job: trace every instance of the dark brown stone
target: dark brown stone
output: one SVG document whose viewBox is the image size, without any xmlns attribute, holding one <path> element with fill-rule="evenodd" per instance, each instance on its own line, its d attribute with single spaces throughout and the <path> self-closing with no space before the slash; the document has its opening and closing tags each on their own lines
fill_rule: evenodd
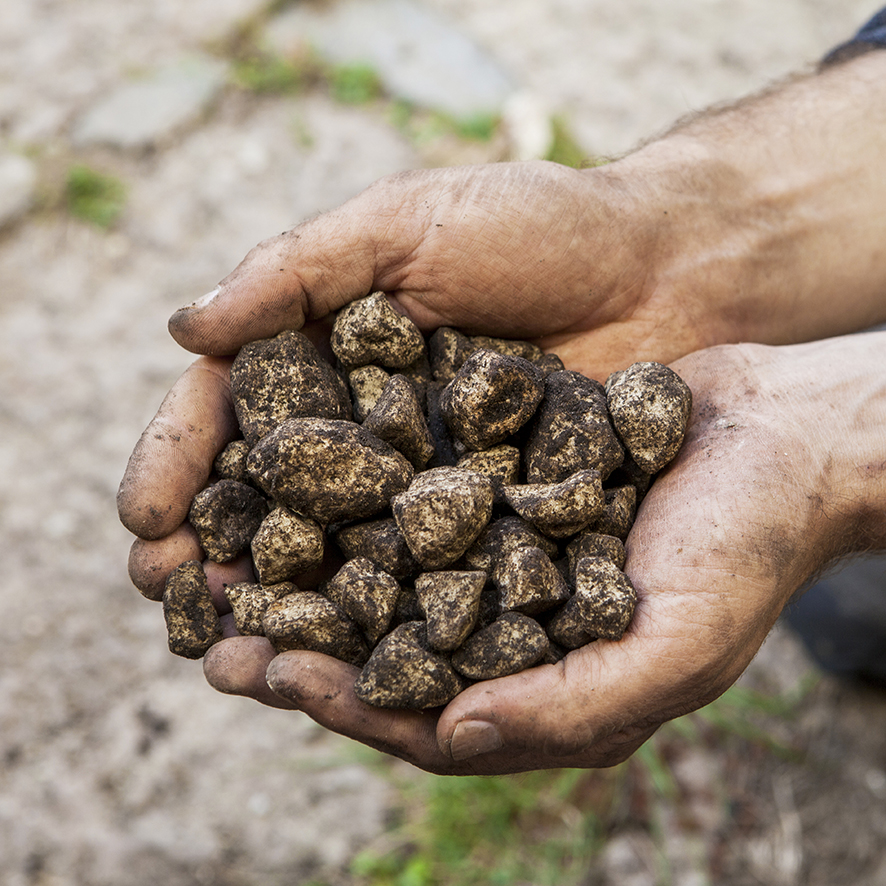
<svg viewBox="0 0 886 886">
<path fill-rule="evenodd" d="M 515 611 L 528 615 L 537 615 L 561 604 L 569 598 L 570 591 L 561 574 L 546 553 L 537 547 L 522 546 L 510 551 L 499 561 L 493 576 L 499 591 L 500 612 Z"/>
<path fill-rule="evenodd" d="M 246 466 L 246 462 L 251 446 L 244 440 L 235 440 L 228 444 L 216 458 L 213 467 L 219 479 L 229 479 L 244 483 L 249 483 L 249 476 Z"/>
<path fill-rule="evenodd" d="M 393 447 L 407 458 L 416 470 L 421 470 L 435 452 L 434 444 L 413 384 L 404 376 L 398 374 L 391 377 L 363 424 L 365 429 Z"/>
<path fill-rule="evenodd" d="M 439 651 L 451 651 L 459 647 L 475 627 L 479 611 L 480 597 L 487 580 L 485 572 L 475 571 L 438 571 L 421 574 L 416 581 L 416 593 L 427 620 L 427 634 L 430 647 Z"/>
<path fill-rule="evenodd" d="M 458 461 L 457 467 L 477 472 L 487 477 L 491 482 L 496 493 L 496 502 L 500 497 L 500 493 L 503 486 L 516 484 L 519 478 L 520 464 L 520 452 L 517 447 L 506 444 L 502 444 L 483 451 L 469 453 Z"/>
<path fill-rule="evenodd" d="M 354 419 L 359 423 L 365 421 L 377 402 L 391 376 L 389 372 L 381 367 L 373 365 L 365 365 L 352 370 L 348 375 L 349 386 L 351 391 Z"/>
<path fill-rule="evenodd" d="M 626 539 L 633 524 L 636 512 L 637 502 L 637 488 L 631 484 L 604 490 L 604 510 L 592 528 L 597 533 L 614 536 L 622 540 Z"/>
<path fill-rule="evenodd" d="M 465 562 L 471 569 L 483 569 L 491 576 L 502 557 L 518 547 L 529 546 L 539 547 L 551 558 L 556 557 L 558 552 L 557 544 L 542 534 L 520 516 L 507 516 L 496 519 L 490 523 L 464 555 Z"/>
<path fill-rule="evenodd" d="M 428 642 L 426 625 L 422 622 L 408 622 L 397 627 L 378 644 L 355 683 L 355 692 L 358 698 L 368 704 L 384 708 L 405 708 L 419 710 L 445 705 L 468 685 L 453 669 L 445 656 L 432 652 Z"/>
<path fill-rule="evenodd" d="M 528 483 L 549 483 L 560 482 L 577 471 L 588 469 L 598 470 L 603 480 L 623 461 L 624 453 L 609 419 L 605 391 L 599 383 L 576 372 L 564 371 L 551 373 L 545 380 L 544 397 L 535 416 L 524 451 Z"/>
<path fill-rule="evenodd" d="M 430 366 L 434 381 L 439 382 L 445 385 L 453 379 L 465 361 L 477 348 L 468 337 L 456 330 L 449 327 L 440 327 L 431 336 L 428 341 L 428 345 Z"/>
<path fill-rule="evenodd" d="M 386 508 L 392 496 L 407 488 L 414 474 L 413 468 L 405 457 L 355 423 L 320 419 L 295 419 L 286 422 L 262 439 L 250 454 L 248 463 L 251 477 L 274 499 L 292 510 L 310 517 L 323 525 L 344 520 L 370 517 Z"/>
<path fill-rule="evenodd" d="M 540 370 L 528 360 L 481 349 L 470 356 L 443 392 L 441 406 L 443 416 L 452 434 L 470 450 L 483 450 L 502 442 L 532 418 L 544 391 L 544 380 Z"/>
<path fill-rule="evenodd" d="M 540 661 L 548 651 L 549 641 L 543 628 L 534 620 L 520 613 L 508 612 L 487 627 L 472 635 L 452 657 L 452 667 L 462 675 L 474 680 L 485 680 L 511 675 L 534 665 Z"/>
<path fill-rule="evenodd" d="M 621 638 L 632 618 L 636 602 L 636 593 L 628 577 L 606 558 L 585 557 L 576 562 L 576 592 L 547 623 L 548 636 L 555 642 L 569 649 L 577 648 L 597 638 L 616 640 Z"/>
<path fill-rule="evenodd" d="M 291 580 L 322 564 L 325 547 L 325 535 L 321 526 L 315 521 L 297 514 L 281 506 L 271 511 L 263 521 L 252 539 L 251 548 L 254 564 L 261 583 L 265 585 L 272 585 Z"/>
<path fill-rule="evenodd" d="M 298 591 L 297 587 L 289 581 L 267 586 L 250 582 L 240 582 L 224 586 L 224 593 L 231 606 L 237 631 L 242 635 L 263 635 L 263 618 L 269 606 L 279 598 Z"/>
<path fill-rule="evenodd" d="M 351 420 L 351 405 L 347 386 L 306 337 L 295 330 L 287 330 L 272 338 L 249 343 L 240 350 L 231 368 L 231 389 L 237 416 L 243 436 L 251 445 L 286 420 L 306 417 Z"/>
<path fill-rule="evenodd" d="M 482 475 L 454 467 L 441 467 L 422 472 L 416 476 L 409 488 L 392 499 L 394 517 L 415 559 L 427 570 L 442 569 L 458 560 L 485 527 L 492 513 L 493 491 L 491 483 Z"/>
<path fill-rule="evenodd" d="M 414 363 L 425 350 L 425 342 L 421 332 L 409 318 L 399 313 L 391 306 L 383 292 L 376 292 L 366 297 L 349 303 L 339 310 L 334 323 L 330 339 L 332 350 L 344 366 L 352 367 L 373 364 L 388 368 L 400 369 Z"/>
<path fill-rule="evenodd" d="M 356 625 L 341 609 L 323 595 L 310 591 L 300 591 L 279 598 L 268 607 L 263 618 L 263 633 L 278 652 L 293 650 L 305 650 L 319 652 L 357 666 L 362 666 L 369 658 L 369 650 L 363 637 Z"/>
<path fill-rule="evenodd" d="M 415 576 L 421 571 L 421 567 L 412 554 L 393 517 L 378 520 L 355 524 L 339 529 L 335 536 L 335 541 L 346 558 L 366 557 L 381 569 L 399 579 Z"/>
<path fill-rule="evenodd" d="M 601 557 L 610 561 L 620 570 L 624 568 L 626 556 L 624 544 L 618 537 L 598 533 L 594 531 L 588 531 L 579 535 L 568 544 L 566 550 L 568 560 L 570 581 L 574 584 L 575 580 L 575 568 L 578 561 L 586 557 Z"/>
<path fill-rule="evenodd" d="M 379 568 L 366 558 L 357 558 L 348 561 L 323 588 L 323 593 L 362 629 L 370 644 L 374 645 L 388 630 L 391 624 L 400 592 L 400 586 L 395 578 Z"/>
<path fill-rule="evenodd" d="M 248 548 L 252 539 L 268 512 L 268 503 L 254 487 L 232 480 L 221 480 L 194 496 L 189 513 L 189 521 L 196 531 L 203 549 L 209 559 L 221 563 L 230 561 Z"/>
<path fill-rule="evenodd" d="M 564 538 L 586 528 L 602 514 L 604 499 L 599 473 L 594 470 L 581 470 L 562 482 L 551 484 L 533 484 L 505 487 L 503 493 L 508 502 L 518 514 L 544 534 L 556 538 Z"/>
<path fill-rule="evenodd" d="M 200 659 L 212 645 L 222 639 L 222 631 L 218 616 L 213 604 L 206 577 L 201 562 L 194 560 L 179 565 L 168 577 L 163 597 L 163 611 L 167 628 L 169 649 L 173 654 L 191 659 Z"/>
<path fill-rule="evenodd" d="M 611 377 L 607 384 L 607 396 L 609 409 L 616 431 L 638 466 L 650 474 L 656 473 L 672 460 L 682 444 L 691 410 L 691 392 L 683 380 L 670 368 L 656 362 L 640 362 Z"/>
</svg>

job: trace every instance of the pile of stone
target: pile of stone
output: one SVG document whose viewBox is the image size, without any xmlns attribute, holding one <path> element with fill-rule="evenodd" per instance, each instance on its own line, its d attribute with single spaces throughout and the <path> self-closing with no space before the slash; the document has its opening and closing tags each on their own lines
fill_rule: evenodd
<svg viewBox="0 0 886 886">
<path fill-rule="evenodd" d="M 471 683 L 558 661 L 569 651 L 598 639 L 619 640 L 633 617 L 636 594 L 624 571 L 624 544 L 639 501 L 682 444 L 691 404 L 690 390 L 673 371 L 658 363 L 638 363 L 600 383 L 564 368 L 559 359 L 526 342 L 467 335 L 441 327 L 428 340 L 378 292 L 340 310 L 330 340 L 336 363 L 326 361 L 304 335 L 293 330 L 243 347 L 231 368 L 231 388 L 243 439 L 231 443 L 215 462 L 216 480 L 194 499 L 189 516 L 208 558 L 222 563 L 250 551 L 257 581 L 225 588 L 239 633 L 266 636 L 277 650 L 315 650 L 359 666 L 356 694 L 370 705 L 422 709 L 445 704 Z M 168 580 L 164 603 L 172 652 L 198 659 L 222 635 L 200 562 L 181 565 Z"/>
</svg>

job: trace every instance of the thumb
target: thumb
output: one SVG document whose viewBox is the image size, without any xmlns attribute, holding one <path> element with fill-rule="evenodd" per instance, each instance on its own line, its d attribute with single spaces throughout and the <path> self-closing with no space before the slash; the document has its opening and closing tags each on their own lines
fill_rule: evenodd
<svg viewBox="0 0 886 886">
<path fill-rule="evenodd" d="M 205 355 L 231 355 L 249 341 L 270 337 L 285 329 L 301 329 L 307 321 L 321 319 L 350 301 L 378 289 L 395 290 L 404 276 L 411 256 L 420 244 L 426 229 L 427 205 L 415 205 L 403 176 L 383 179 L 343 205 L 258 244 L 213 291 L 175 313 L 168 322 L 171 335 L 185 349 Z"/>
</svg>

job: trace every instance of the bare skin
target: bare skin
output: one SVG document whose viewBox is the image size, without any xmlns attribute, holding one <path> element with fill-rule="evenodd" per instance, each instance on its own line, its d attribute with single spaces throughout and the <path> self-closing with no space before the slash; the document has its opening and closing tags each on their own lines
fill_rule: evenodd
<svg viewBox="0 0 886 886">
<path fill-rule="evenodd" d="M 786 347 L 717 344 L 750 340 L 784 345 L 886 321 L 886 185 L 878 163 L 886 144 L 886 53 L 872 53 L 815 77 L 804 78 L 728 111 L 701 118 L 608 167 L 578 172 L 542 162 L 420 172 L 384 179 L 342 207 L 258 246 L 221 285 L 215 297 L 181 310 L 169 322 L 177 341 L 203 356 L 182 377 L 135 449 L 117 500 L 123 523 L 138 536 L 129 562 L 133 582 L 151 597 L 176 564 L 202 554 L 183 523 L 190 498 L 205 484 L 216 454 L 236 432 L 227 378 L 230 354 L 247 341 L 320 320 L 347 301 L 380 287 L 426 331 L 443 324 L 499 335 L 536 338 L 573 368 L 599 378 L 640 358 L 674 362 L 695 396 L 687 445 L 646 498 L 628 542 L 626 570 L 639 591 L 639 607 L 628 634 L 620 643 L 597 642 L 568 655 L 564 662 L 471 687 L 441 712 L 422 714 L 373 710 L 353 697 L 354 669 L 321 655 L 293 652 L 275 656 L 265 640 L 232 636 L 211 649 L 204 662 L 207 678 L 218 689 L 301 710 L 333 729 L 437 772 L 506 772 L 555 766 L 603 766 L 627 758 L 663 721 L 708 703 L 728 687 L 749 663 L 786 602 L 808 578 L 842 553 L 886 547 L 886 377 L 886 333 Z"/>
</svg>

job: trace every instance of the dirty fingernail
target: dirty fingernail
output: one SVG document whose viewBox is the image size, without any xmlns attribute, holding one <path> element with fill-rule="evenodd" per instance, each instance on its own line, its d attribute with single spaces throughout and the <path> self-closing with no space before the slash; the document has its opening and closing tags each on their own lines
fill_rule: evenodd
<svg viewBox="0 0 886 886">
<path fill-rule="evenodd" d="M 449 751 L 451 756 L 454 760 L 459 761 L 481 754 L 488 753 L 502 748 L 504 744 L 496 727 L 487 722 L 481 721 L 466 720 L 458 723 L 454 729 L 450 743 Z"/>
<path fill-rule="evenodd" d="M 212 302 L 220 292 L 220 287 L 216 287 L 216 288 L 202 296 L 189 305 L 188 305 L 179 310 L 198 310 L 204 308 Z"/>
</svg>

